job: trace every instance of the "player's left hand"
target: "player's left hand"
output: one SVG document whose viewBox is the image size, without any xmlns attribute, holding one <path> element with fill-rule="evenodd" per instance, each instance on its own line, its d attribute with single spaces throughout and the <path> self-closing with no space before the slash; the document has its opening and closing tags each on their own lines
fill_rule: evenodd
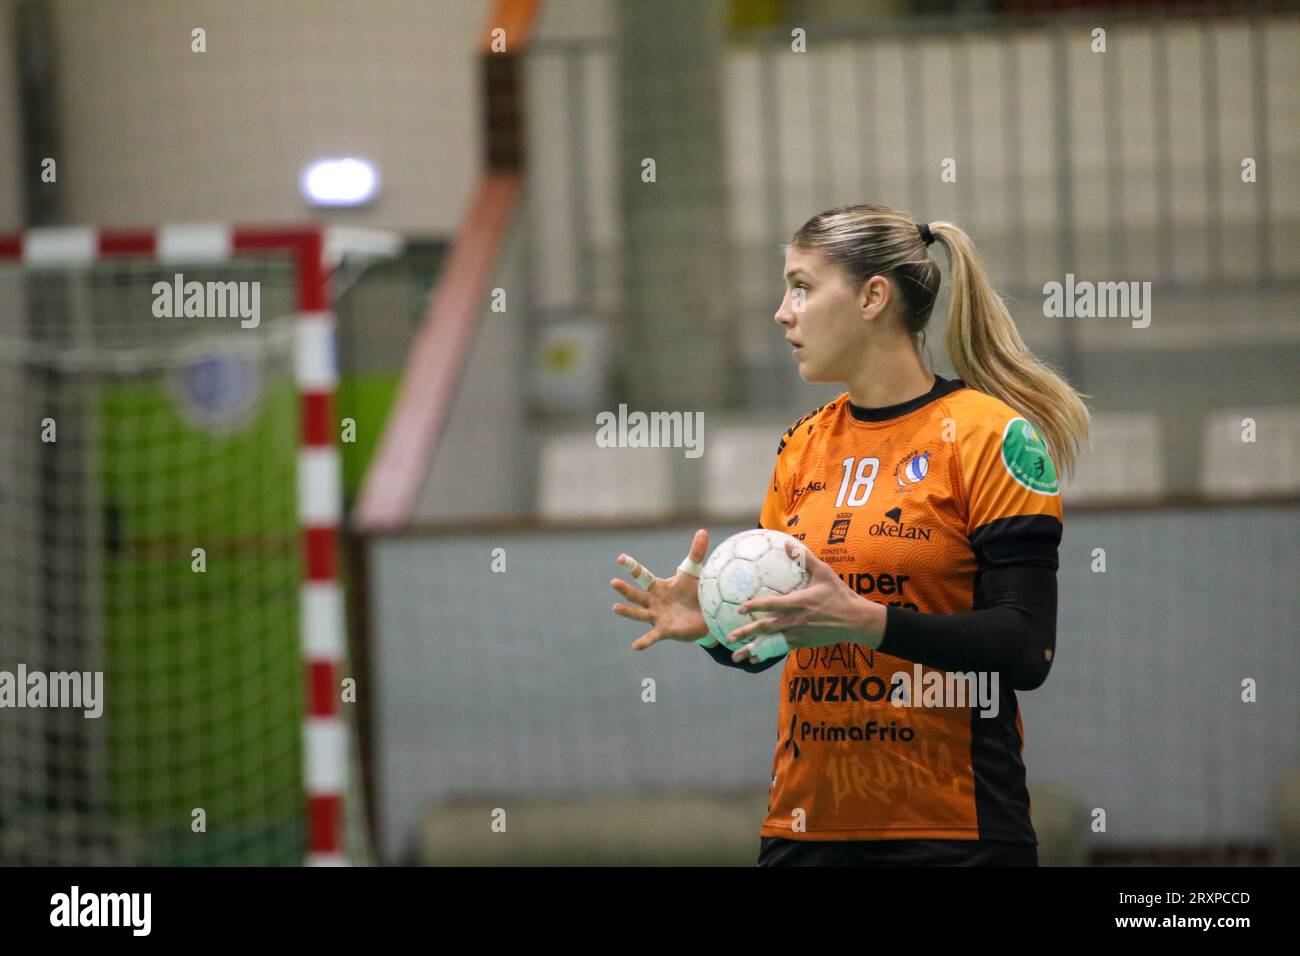
<svg viewBox="0 0 1300 956">
<path fill-rule="evenodd" d="M 878 647 L 884 635 L 886 612 L 885 606 L 861 597 L 846 585 L 831 567 L 804 546 L 787 541 L 787 553 L 797 561 L 800 550 L 811 578 L 807 585 L 788 594 L 750 599 L 740 606 L 739 611 L 769 611 L 774 613 L 737 628 L 728 635 L 728 643 L 747 642 L 731 658 L 738 663 L 767 656 L 755 653 L 755 644 L 765 640 L 764 636 L 776 632 L 783 634 L 790 649 L 819 647 L 845 642 L 855 642 L 870 648 Z"/>
</svg>

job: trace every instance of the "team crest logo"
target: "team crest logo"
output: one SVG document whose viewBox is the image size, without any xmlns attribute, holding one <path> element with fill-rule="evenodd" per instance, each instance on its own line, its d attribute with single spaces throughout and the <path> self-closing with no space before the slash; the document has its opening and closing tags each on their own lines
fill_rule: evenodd
<svg viewBox="0 0 1300 956">
<path fill-rule="evenodd" d="M 928 473 L 930 464 L 931 452 L 923 452 L 914 451 L 904 457 L 894 471 L 897 483 L 901 490 L 922 481 Z"/>
</svg>

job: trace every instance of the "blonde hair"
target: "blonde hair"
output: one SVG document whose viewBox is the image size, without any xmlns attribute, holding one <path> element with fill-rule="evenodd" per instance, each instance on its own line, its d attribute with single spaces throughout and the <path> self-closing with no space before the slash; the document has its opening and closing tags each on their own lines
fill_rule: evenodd
<svg viewBox="0 0 1300 956">
<path fill-rule="evenodd" d="M 1082 397 L 1048 365 L 1032 354 L 1024 343 L 1007 308 L 993 288 L 969 236 L 953 223 L 941 221 L 926 224 L 935 241 L 942 243 L 948 254 L 952 286 L 946 346 L 955 372 L 970 387 L 996 397 L 1026 417 L 1043 436 L 1056 465 L 1064 476 L 1072 475 L 1080 446 L 1086 441 L 1090 417 Z M 940 267 L 930 255 L 917 224 L 908 214 L 884 205 L 860 204 L 833 208 L 811 218 L 793 235 L 791 246 L 817 251 L 845 272 L 856 287 L 876 274 L 889 278 L 902 299 L 903 325 L 915 341 L 922 340 L 940 287 Z"/>
</svg>

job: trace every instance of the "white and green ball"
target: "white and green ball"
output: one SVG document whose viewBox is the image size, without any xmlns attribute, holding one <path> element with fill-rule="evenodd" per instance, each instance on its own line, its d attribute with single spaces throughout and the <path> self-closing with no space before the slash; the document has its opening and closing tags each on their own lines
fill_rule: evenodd
<svg viewBox="0 0 1300 956">
<path fill-rule="evenodd" d="M 760 617 L 770 616 L 771 612 L 739 613 L 738 606 L 753 598 L 786 594 L 806 585 L 811 577 L 805 564 L 788 556 L 786 544 L 793 541 L 800 550 L 805 547 L 786 533 L 764 529 L 751 529 L 724 540 L 712 553 L 704 564 L 698 584 L 699 604 L 711 637 L 734 651 L 744 645 L 727 643 L 726 637 L 730 632 Z"/>
</svg>

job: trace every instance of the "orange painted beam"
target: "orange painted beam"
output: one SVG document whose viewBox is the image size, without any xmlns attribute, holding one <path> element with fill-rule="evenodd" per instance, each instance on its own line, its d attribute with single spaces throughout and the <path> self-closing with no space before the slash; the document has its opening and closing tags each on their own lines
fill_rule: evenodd
<svg viewBox="0 0 1300 956">
<path fill-rule="evenodd" d="M 408 523 L 456 393 L 486 301 L 486 291 L 506 238 L 511 215 L 523 186 L 521 173 L 490 173 L 481 178 L 475 196 L 461 224 L 427 318 L 416 337 L 408 356 L 395 404 L 376 455 L 368 468 L 352 518 L 353 527 L 362 531 L 393 531 Z"/>
<path fill-rule="evenodd" d="M 507 54 L 520 54 L 526 49 L 541 6 L 540 0 L 497 0 L 480 42 L 480 52 L 487 54 L 491 52 L 492 35 L 494 30 L 500 28 L 505 31 L 506 49 Z"/>
<path fill-rule="evenodd" d="M 483 309 L 488 285 L 505 242 L 512 212 L 522 193 L 522 122 L 517 57 L 525 52 L 541 8 L 541 0 L 498 0 L 478 42 L 486 86 L 485 106 L 487 163 L 468 210 L 459 227 L 427 317 L 408 354 L 398 394 L 381 442 L 364 478 L 360 495 L 351 517 L 352 526 L 361 532 L 398 530 L 408 524 L 453 402 Z M 505 30 L 506 53 L 492 53 L 493 31 Z"/>
</svg>

